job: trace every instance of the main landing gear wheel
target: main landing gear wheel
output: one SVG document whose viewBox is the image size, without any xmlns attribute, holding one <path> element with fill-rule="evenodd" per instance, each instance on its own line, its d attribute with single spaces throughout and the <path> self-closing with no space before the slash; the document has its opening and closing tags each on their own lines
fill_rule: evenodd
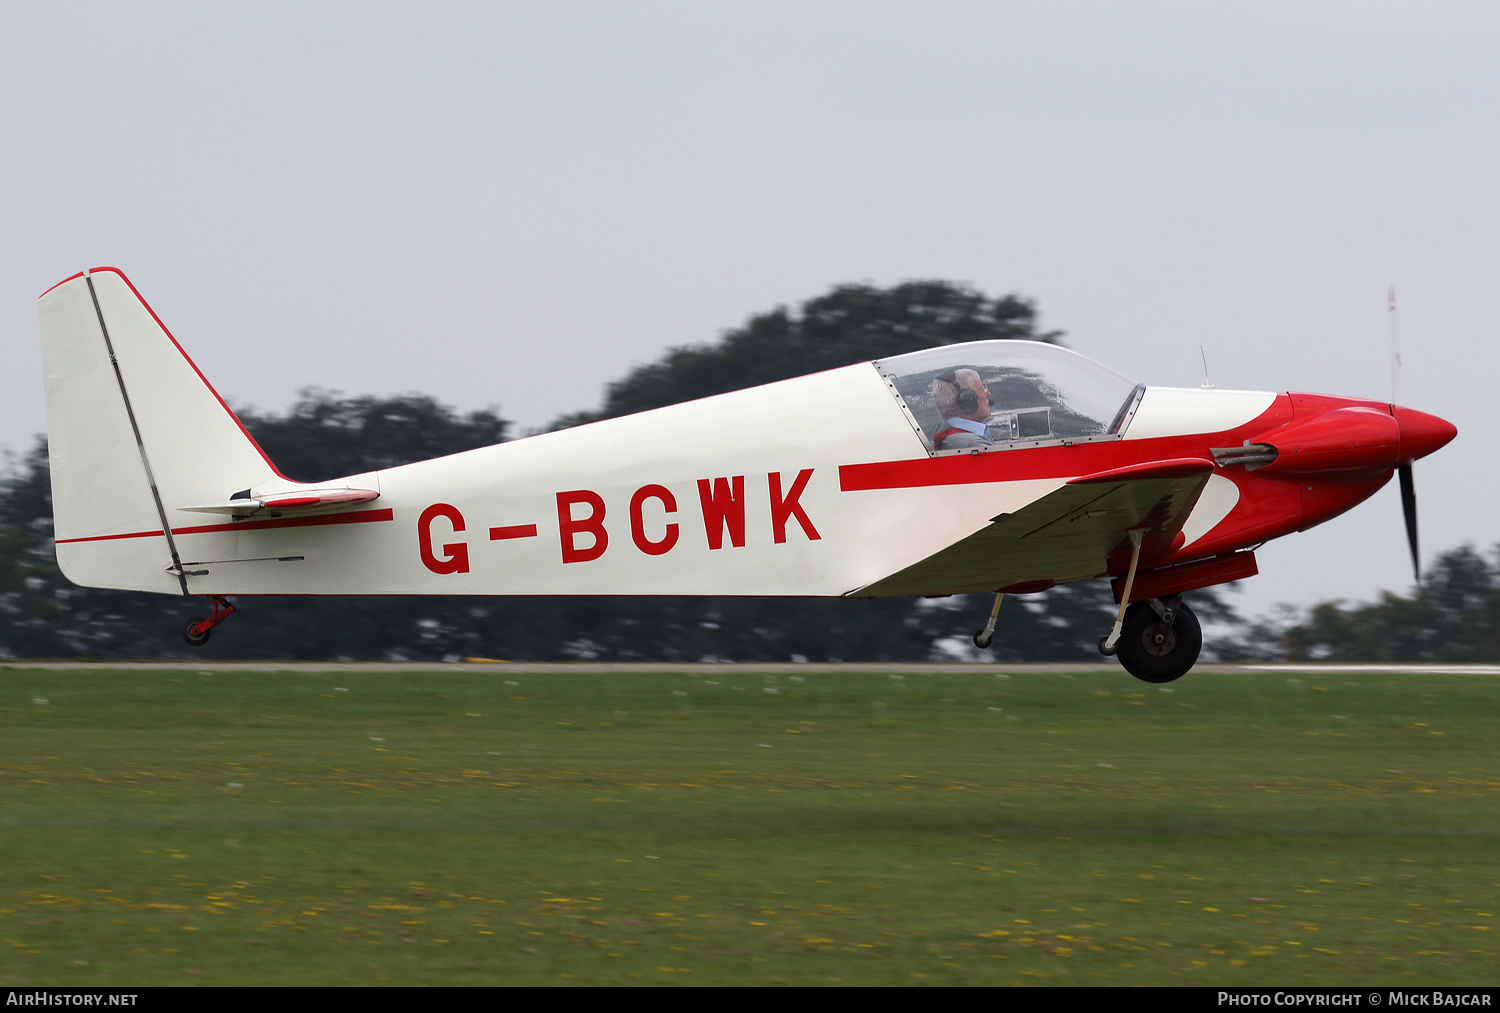
<svg viewBox="0 0 1500 1013">
<path fill-rule="evenodd" d="M 1142 681 L 1159 684 L 1174 681 L 1190 670 L 1198 659 L 1202 645 L 1201 625 L 1193 612 L 1185 604 L 1177 603 L 1174 621 L 1165 623 L 1150 602 L 1138 602 L 1129 606 L 1126 612 L 1121 635 L 1114 649 L 1124 669 Z"/>
</svg>

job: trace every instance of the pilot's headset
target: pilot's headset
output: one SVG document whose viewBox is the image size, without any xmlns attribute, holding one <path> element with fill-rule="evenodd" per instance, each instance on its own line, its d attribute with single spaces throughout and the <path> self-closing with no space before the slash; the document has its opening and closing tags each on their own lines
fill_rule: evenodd
<svg viewBox="0 0 1500 1013">
<path fill-rule="evenodd" d="M 956 375 L 956 370 L 950 369 L 936 375 L 935 379 L 953 386 L 957 392 L 956 404 L 961 415 L 970 415 L 977 411 L 979 406 L 978 396 L 970 385 L 960 383 Z"/>
</svg>

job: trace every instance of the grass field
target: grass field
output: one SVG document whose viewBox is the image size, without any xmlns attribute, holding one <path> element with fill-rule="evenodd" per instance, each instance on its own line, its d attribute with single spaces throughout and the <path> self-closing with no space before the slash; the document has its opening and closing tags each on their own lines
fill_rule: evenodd
<svg viewBox="0 0 1500 1013">
<path fill-rule="evenodd" d="M 809 673 L 526 674 L 455 666 L 451 673 L 50 672 L 0 668 L 0 985 L 657 983 L 1104 984 L 1494 984 L 1500 880 L 1500 676 L 1195 673 L 1163 690 L 1111 673 L 1060 675 Z"/>
</svg>

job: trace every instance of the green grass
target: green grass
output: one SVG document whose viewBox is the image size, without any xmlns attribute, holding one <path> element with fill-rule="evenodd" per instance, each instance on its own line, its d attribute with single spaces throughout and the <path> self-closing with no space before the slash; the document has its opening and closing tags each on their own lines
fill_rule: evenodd
<svg viewBox="0 0 1500 1013">
<path fill-rule="evenodd" d="M 1165 691 L 1113 675 L 880 674 L 516 674 L 499 667 L 435 673 L 0 672 L 0 985 L 555 983 L 1493 984 L 1500 893 L 1500 677 L 1429 675 L 1191 675 Z"/>
</svg>

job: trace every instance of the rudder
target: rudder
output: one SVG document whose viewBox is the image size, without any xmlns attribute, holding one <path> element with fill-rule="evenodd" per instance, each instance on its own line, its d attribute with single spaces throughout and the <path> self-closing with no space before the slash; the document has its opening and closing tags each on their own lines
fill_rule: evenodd
<svg viewBox="0 0 1500 1013">
<path fill-rule="evenodd" d="M 187 594 L 190 588 L 175 558 L 171 527 L 194 521 L 180 507 L 216 501 L 279 476 L 275 468 L 124 275 L 114 268 L 98 268 L 75 276 L 51 288 L 38 299 L 47 401 L 47 423 L 57 557 L 65 576 L 81 585 Z"/>
</svg>

